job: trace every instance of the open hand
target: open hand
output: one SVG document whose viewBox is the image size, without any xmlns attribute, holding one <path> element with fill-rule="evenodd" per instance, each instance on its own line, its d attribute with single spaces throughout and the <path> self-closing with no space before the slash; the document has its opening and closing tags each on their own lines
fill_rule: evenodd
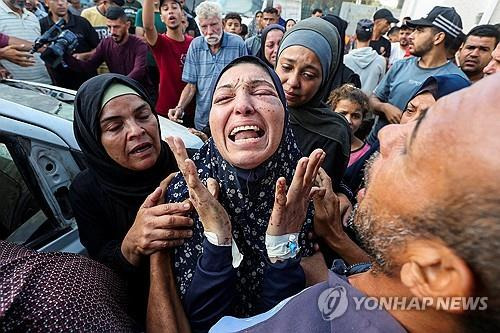
<svg viewBox="0 0 500 333">
<path fill-rule="evenodd" d="M 267 235 L 276 236 L 299 232 L 304 224 L 308 206 L 310 199 L 310 192 L 312 188 L 313 182 L 326 155 L 322 149 L 316 149 L 311 154 L 309 158 L 304 157 L 299 160 L 290 188 L 286 192 L 286 182 L 285 178 L 281 177 L 277 180 L 274 204 L 267 230 Z"/>
<path fill-rule="evenodd" d="M 198 176 L 196 167 L 193 161 L 188 158 L 187 152 L 183 142 L 179 137 L 168 137 L 167 142 L 173 152 L 180 170 L 184 177 L 188 187 L 190 200 L 197 212 L 203 225 L 205 232 L 214 232 L 217 236 L 219 245 L 226 245 L 231 244 L 232 235 L 231 232 L 231 225 L 229 217 L 222 205 L 217 201 L 219 186 L 216 180 L 211 178 L 207 179 L 207 187 L 202 183 Z"/>
</svg>

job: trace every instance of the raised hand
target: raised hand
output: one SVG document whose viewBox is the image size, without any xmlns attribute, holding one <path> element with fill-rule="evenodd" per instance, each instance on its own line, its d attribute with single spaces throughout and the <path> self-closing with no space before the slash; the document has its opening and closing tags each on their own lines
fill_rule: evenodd
<svg viewBox="0 0 500 333">
<path fill-rule="evenodd" d="M 338 254 L 349 264 L 353 264 L 359 262 L 366 262 L 370 260 L 366 253 L 354 242 L 350 238 L 343 230 L 340 204 L 339 199 L 332 189 L 332 183 L 330 178 L 323 169 L 320 169 L 316 178 L 316 185 L 319 187 L 314 187 L 311 192 L 311 196 L 313 200 L 315 210 L 314 221 L 314 231 L 317 236 L 322 238 L 330 248 Z"/>
<path fill-rule="evenodd" d="M 276 185 L 275 200 L 267 230 L 267 235 L 276 236 L 299 232 L 304 224 L 310 197 L 312 186 L 320 167 L 323 162 L 326 155 L 322 149 L 316 149 L 311 154 L 309 158 L 304 157 L 300 159 L 297 165 L 295 173 L 288 191 L 286 191 L 286 182 L 284 177 L 278 179 Z"/>
<path fill-rule="evenodd" d="M 321 167 L 316 177 L 316 185 L 319 187 L 314 187 L 310 194 L 313 200 L 315 210 L 314 219 L 314 231 L 317 236 L 323 238 L 331 238 L 333 241 L 344 237 L 345 235 L 342 227 L 340 206 L 340 202 L 338 196 L 334 192 L 332 188 L 332 183 L 330 178 Z"/>
<path fill-rule="evenodd" d="M 192 230 L 188 229 L 194 223 L 191 219 L 182 215 L 187 214 L 191 208 L 190 202 L 177 203 L 159 204 L 164 192 L 161 187 L 157 187 L 154 192 L 149 195 L 139 209 L 134 222 L 132 226 L 127 233 L 122 243 L 121 248 L 122 254 L 131 264 L 136 266 L 140 263 L 142 256 L 146 256 L 163 249 L 178 246 L 183 244 L 184 239 L 192 236 Z M 173 177 L 172 173 L 163 184 L 166 188 Z"/>
<path fill-rule="evenodd" d="M 226 245 L 231 244 L 232 237 L 231 232 L 231 225 L 229 217 L 226 211 L 217 200 L 219 188 L 217 181 L 211 178 L 207 179 L 207 187 L 202 183 L 198 176 L 196 167 L 193 161 L 189 159 L 183 142 L 180 138 L 174 137 L 168 137 L 167 142 L 173 152 L 180 170 L 184 177 L 188 187 L 190 200 L 197 212 L 203 225 L 205 232 L 214 232 L 217 236 L 219 245 Z"/>
</svg>

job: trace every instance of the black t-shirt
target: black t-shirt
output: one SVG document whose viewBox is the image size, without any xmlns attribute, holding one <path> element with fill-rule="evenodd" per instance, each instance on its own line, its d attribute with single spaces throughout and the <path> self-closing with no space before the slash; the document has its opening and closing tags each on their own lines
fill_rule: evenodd
<svg viewBox="0 0 500 333">
<path fill-rule="evenodd" d="M 378 54 L 388 58 L 390 57 L 391 49 L 391 42 L 387 39 L 384 37 L 380 37 L 379 40 L 373 41 L 375 40 L 370 40 L 370 47 L 372 47 Z"/>
<path fill-rule="evenodd" d="M 74 15 L 68 12 L 68 21 L 63 30 L 69 30 L 77 36 L 78 40 L 78 44 L 73 53 L 81 53 L 88 52 L 96 48 L 99 43 L 99 36 L 88 20 L 80 16 Z M 50 75 L 55 85 L 66 88 L 77 90 L 82 83 L 97 74 L 96 72 L 86 73 L 73 71 L 60 65 L 55 68 L 47 67 Z M 50 14 L 40 20 L 41 33 L 43 34 L 55 24 L 52 20 Z"/>
<path fill-rule="evenodd" d="M 78 38 L 78 44 L 75 50 L 75 53 L 79 53 L 88 52 L 93 49 L 98 45 L 99 41 L 99 37 L 96 31 L 91 25 L 88 20 L 80 16 L 74 15 L 68 12 L 69 19 L 66 25 L 63 30 L 69 30 L 73 32 Z M 40 20 L 41 33 L 44 33 L 51 27 L 56 23 L 52 21 L 50 14 Z"/>
</svg>

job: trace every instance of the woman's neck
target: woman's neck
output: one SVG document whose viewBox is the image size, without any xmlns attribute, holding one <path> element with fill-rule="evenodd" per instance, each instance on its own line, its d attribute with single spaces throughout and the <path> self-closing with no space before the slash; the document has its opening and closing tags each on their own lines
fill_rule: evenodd
<svg viewBox="0 0 500 333">
<path fill-rule="evenodd" d="M 356 150 L 362 147 L 364 143 L 363 141 L 355 136 L 352 137 L 351 148 L 351 152 Z"/>
</svg>

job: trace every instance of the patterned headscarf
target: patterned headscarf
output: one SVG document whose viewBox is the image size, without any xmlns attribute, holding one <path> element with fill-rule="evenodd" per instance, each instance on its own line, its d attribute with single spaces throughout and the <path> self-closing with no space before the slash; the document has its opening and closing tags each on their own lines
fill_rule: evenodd
<svg viewBox="0 0 500 333">
<path fill-rule="evenodd" d="M 212 139 L 208 140 L 193 158 L 200 178 L 204 185 L 209 177 L 216 179 L 220 185 L 219 200 L 231 218 L 233 238 L 244 258 L 237 270 L 237 290 L 234 302 L 235 315 L 246 316 L 255 314 L 260 297 L 264 270 L 267 255 L 265 243 L 265 235 L 274 202 L 275 185 L 278 178 L 282 176 L 286 178 L 287 184 L 291 183 L 297 163 L 302 156 L 297 146 L 288 122 L 288 115 L 284 93 L 279 79 L 272 69 L 259 59 L 251 56 L 245 56 L 233 61 L 222 71 L 221 75 L 230 68 L 243 63 L 252 63 L 264 68 L 271 77 L 285 111 L 285 120 L 282 139 L 276 153 L 256 168 L 251 170 L 240 170 L 223 159 Z M 174 269 L 182 298 L 190 286 L 196 268 L 198 257 L 202 254 L 203 227 L 197 214 L 193 213 L 194 225 L 192 238 L 186 240 L 183 246 L 176 248 Z M 178 174 L 173 180 L 167 192 L 167 201 L 178 202 L 188 198 L 188 190 L 183 176 Z M 302 256 L 312 255 L 312 244 L 305 235 L 312 229 L 312 206 L 310 204 L 304 226 L 299 237 Z"/>
</svg>

